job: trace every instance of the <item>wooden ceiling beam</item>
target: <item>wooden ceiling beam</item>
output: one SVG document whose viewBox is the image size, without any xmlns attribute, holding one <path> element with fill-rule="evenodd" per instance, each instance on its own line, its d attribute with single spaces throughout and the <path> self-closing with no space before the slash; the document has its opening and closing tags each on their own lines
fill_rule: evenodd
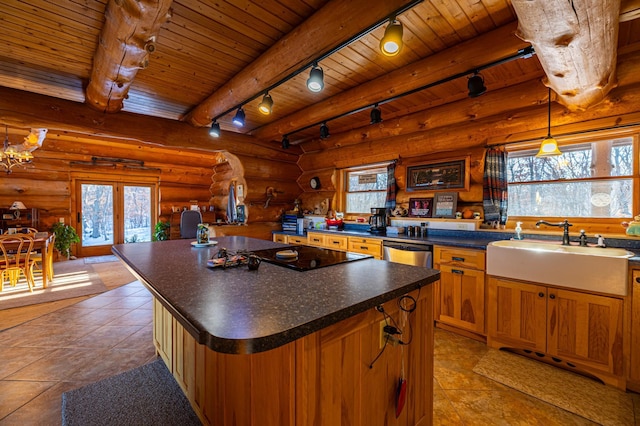
<svg viewBox="0 0 640 426">
<path fill-rule="evenodd" d="M 640 18 L 640 0 L 624 0 L 621 2 L 620 13 L 620 18 L 619 22 L 625 22 Z"/>
<path fill-rule="evenodd" d="M 372 1 L 368 0 L 333 0 L 280 40 L 211 95 L 186 116 L 185 120 L 196 126 L 208 126 L 214 118 L 255 96 L 277 82 L 339 45 L 346 42 L 375 23 L 381 21 L 395 11 L 412 2 L 405 0 Z"/>
<path fill-rule="evenodd" d="M 558 96 L 558 101 L 572 111 L 582 111 L 602 101 L 616 85 L 616 67 L 618 27 L 620 12 L 620 0 L 549 1 L 545 0 L 512 0 L 512 4 L 518 17 L 518 36 L 532 44 L 534 48 L 547 77 L 545 84 L 553 89 Z"/>
<path fill-rule="evenodd" d="M 0 123 L 21 128 L 47 128 L 51 133 L 62 132 L 99 137 L 104 139 L 117 138 L 118 142 L 127 141 L 134 145 L 140 143 L 179 149 L 183 148 L 210 151 L 226 151 L 234 154 L 267 158 L 296 163 L 300 149 L 283 150 L 273 144 L 262 143 L 251 136 L 226 131 L 218 138 L 212 138 L 204 128 L 196 128 L 184 122 L 125 112 L 114 114 L 108 114 L 97 111 L 84 104 L 3 87 L 0 87 Z"/>
<path fill-rule="evenodd" d="M 319 123 L 327 119 L 356 110 L 439 81 L 510 56 L 530 45 L 514 36 L 517 27 L 514 22 L 396 70 L 296 112 L 284 118 L 268 124 L 251 133 L 260 140 L 267 141 L 279 140 L 283 135 L 292 133 L 312 123 Z"/>
<path fill-rule="evenodd" d="M 119 112 L 123 106 L 123 101 L 127 96 L 130 86 L 138 71 L 147 67 L 149 60 L 149 54 L 155 50 L 155 40 L 162 25 L 170 19 L 169 9 L 173 0 L 110 0 L 106 7 L 104 24 L 94 57 L 94 62 L 90 81 L 86 91 L 86 103 L 101 112 Z"/>
</svg>

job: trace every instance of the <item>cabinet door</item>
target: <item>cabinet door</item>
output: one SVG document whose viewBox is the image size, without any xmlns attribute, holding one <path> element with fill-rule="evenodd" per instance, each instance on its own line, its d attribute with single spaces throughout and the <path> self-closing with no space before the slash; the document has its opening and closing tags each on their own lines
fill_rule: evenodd
<svg viewBox="0 0 640 426">
<path fill-rule="evenodd" d="M 454 247 L 450 247 L 434 246 L 434 264 L 448 264 L 454 266 L 481 270 L 485 270 L 485 253 L 483 250 L 465 249 Z"/>
<path fill-rule="evenodd" d="M 347 249 L 347 237 L 341 236 L 329 235 L 325 235 L 325 246 L 330 249 L 343 251 Z"/>
<path fill-rule="evenodd" d="M 640 389 L 640 270 L 636 269 L 631 271 L 632 282 L 631 285 L 631 313 L 631 331 L 630 354 L 630 363 L 629 378 L 636 386 L 636 390 Z"/>
<path fill-rule="evenodd" d="M 375 258 L 380 259 L 382 258 L 382 242 L 379 240 L 369 239 L 357 237 L 350 237 L 348 243 L 348 251 L 359 253 L 368 254 L 373 255 Z"/>
<path fill-rule="evenodd" d="M 297 245 L 306 245 L 307 243 L 307 239 L 306 237 L 292 236 L 288 236 L 287 238 L 287 242 L 288 244 Z"/>
<path fill-rule="evenodd" d="M 274 242 L 283 243 L 287 243 L 287 236 L 282 234 L 273 234 L 273 240 Z"/>
<path fill-rule="evenodd" d="M 485 333 L 484 305 L 485 301 L 484 293 L 485 289 L 484 283 L 485 275 L 483 271 L 454 267 L 447 265 L 440 265 L 441 274 L 439 290 L 439 317 L 437 318 L 440 322 L 482 334 Z"/>
<path fill-rule="evenodd" d="M 488 319 L 488 344 L 493 347 L 510 347 L 528 349 L 541 352 L 546 352 L 546 315 L 547 291 L 546 287 L 493 277 L 489 277 L 487 281 L 488 289 L 488 301 L 487 305 Z"/>
<path fill-rule="evenodd" d="M 153 324 L 153 338 L 157 353 L 161 356 L 167 367 L 173 372 L 172 355 L 172 348 L 173 330 L 172 317 L 168 310 L 155 298 L 153 298 L 153 315 L 154 319 Z"/>
<path fill-rule="evenodd" d="M 562 359 L 571 359 L 580 364 L 605 371 L 618 376 L 623 375 L 623 301 L 617 298 L 581 293 L 567 290 L 548 288 L 548 321 L 547 325 L 548 341 L 547 352 Z"/>
</svg>

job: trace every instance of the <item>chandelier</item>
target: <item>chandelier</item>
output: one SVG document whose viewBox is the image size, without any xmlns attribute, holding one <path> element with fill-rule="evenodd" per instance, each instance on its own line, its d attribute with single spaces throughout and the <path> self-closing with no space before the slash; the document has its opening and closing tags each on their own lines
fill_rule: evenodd
<svg viewBox="0 0 640 426">
<path fill-rule="evenodd" d="M 34 157 L 31 151 L 33 151 L 41 146 L 47 131 L 46 129 L 32 129 L 30 133 L 21 145 L 10 145 L 8 135 L 8 126 L 5 124 L 5 138 L 3 148 L 0 152 L 0 164 L 5 170 L 7 174 L 11 174 L 13 166 L 21 166 L 30 163 Z"/>
</svg>

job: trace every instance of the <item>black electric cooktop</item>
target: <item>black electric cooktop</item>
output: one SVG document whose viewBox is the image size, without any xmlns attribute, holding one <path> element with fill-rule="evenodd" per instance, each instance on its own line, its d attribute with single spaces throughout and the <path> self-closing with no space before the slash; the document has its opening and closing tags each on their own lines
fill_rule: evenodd
<svg viewBox="0 0 640 426">
<path fill-rule="evenodd" d="M 372 255 L 366 255 L 308 246 L 289 246 L 283 247 L 253 251 L 252 253 L 260 257 L 263 261 L 299 271 L 305 271 L 368 258 L 372 258 Z M 297 252 L 297 256 L 280 257 L 275 254 L 283 251 L 287 253 L 291 251 Z"/>
</svg>

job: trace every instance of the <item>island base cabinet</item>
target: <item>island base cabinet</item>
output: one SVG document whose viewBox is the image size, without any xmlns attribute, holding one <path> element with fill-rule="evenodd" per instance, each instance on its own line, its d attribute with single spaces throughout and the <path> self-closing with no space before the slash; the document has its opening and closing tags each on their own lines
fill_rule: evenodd
<svg viewBox="0 0 640 426">
<path fill-rule="evenodd" d="M 493 277 L 488 278 L 488 344 L 493 347 L 531 350 L 537 358 L 551 364 L 588 373 L 597 377 L 606 383 L 624 389 L 626 385 L 624 375 L 623 335 L 623 299 L 598 295 Z"/>
<path fill-rule="evenodd" d="M 631 292 L 631 321 L 630 354 L 629 371 L 627 387 L 632 390 L 640 393 L 640 269 L 631 269 L 630 272 L 631 286 L 630 284 Z"/>
<path fill-rule="evenodd" d="M 270 351 L 245 355 L 218 353 L 196 342 L 174 318 L 171 330 L 174 338 L 172 372 L 203 423 L 213 425 L 262 425 L 266 426 L 339 425 L 431 425 L 433 402 L 433 312 L 432 286 L 427 286 L 411 294 L 417 301 L 415 310 L 408 315 L 413 335 L 411 342 L 405 346 L 387 344 L 380 356 L 380 324 L 384 319 L 382 313 L 372 309 Z M 402 368 L 403 360 L 407 386 L 405 407 L 396 419 L 395 397 Z M 383 304 L 386 313 L 397 321 L 401 321 L 397 300 Z"/>
</svg>

